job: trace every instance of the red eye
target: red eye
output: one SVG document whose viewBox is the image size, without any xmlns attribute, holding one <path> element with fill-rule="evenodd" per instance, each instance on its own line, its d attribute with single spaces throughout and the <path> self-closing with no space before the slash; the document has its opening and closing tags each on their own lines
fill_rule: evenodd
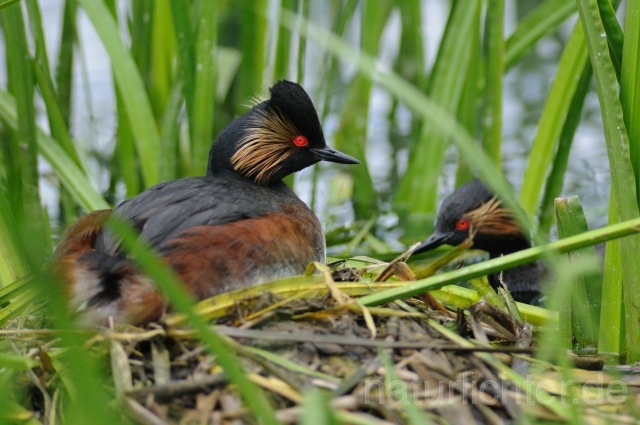
<svg viewBox="0 0 640 425">
<path fill-rule="evenodd" d="M 303 147 L 308 145 L 308 141 L 306 137 L 302 135 L 301 135 L 294 137 L 293 142 L 294 144 L 299 147 Z"/>
<path fill-rule="evenodd" d="M 460 231 L 463 231 L 468 229 L 470 225 L 469 221 L 466 219 L 459 219 L 455 224 L 456 229 Z"/>
</svg>

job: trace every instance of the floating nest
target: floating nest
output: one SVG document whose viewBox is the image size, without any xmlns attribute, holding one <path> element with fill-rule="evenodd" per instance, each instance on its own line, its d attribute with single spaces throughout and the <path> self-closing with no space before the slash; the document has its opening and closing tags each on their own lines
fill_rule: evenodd
<svg viewBox="0 0 640 425">
<path fill-rule="evenodd" d="M 637 408 L 640 379 L 632 374 L 614 375 L 602 372 L 603 359 L 566 357 L 574 363 L 562 369 L 532 357 L 538 335 L 536 328 L 484 299 L 460 309 L 427 295 L 367 308 L 356 302 L 357 296 L 403 282 L 333 282 L 361 278 L 363 270 L 341 269 L 326 274 L 293 278 L 216 297 L 198 304 L 198 312 L 207 318 L 239 359 L 250 381 L 262 389 L 275 411 L 275 418 L 284 423 L 297 423 L 308 417 L 312 398 L 338 423 L 371 424 L 421 423 L 426 419 L 436 423 L 464 424 L 513 422 L 522 418 L 562 422 L 578 418 L 586 423 L 633 423 L 630 413 Z M 108 383 L 96 389 L 108 398 L 124 422 L 147 424 L 230 424 L 257 423 L 248 403 L 244 403 L 236 388 L 181 314 L 168 314 L 162 321 L 142 328 L 131 327 L 65 332 L 42 328 L 43 315 L 26 313 L 3 329 L 2 352 L 18 355 L 29 362 L 23 370 L 15 371 L 14 398 L 19 407 L 10 418 L 15 422 L 65 423 L 61 413 L 73 397 L 60 356 L 74 344 L 89 358 L 98 359 Z"/>
</svg>

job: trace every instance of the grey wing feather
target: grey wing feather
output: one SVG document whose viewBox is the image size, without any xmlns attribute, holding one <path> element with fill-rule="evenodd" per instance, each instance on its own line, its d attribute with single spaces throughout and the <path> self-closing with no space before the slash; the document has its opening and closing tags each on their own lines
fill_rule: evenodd
<svg viewBox="0 0 640 425">
<path fill-rule="evenodd" d="M 278 193 L 240 181 L 204 177 L 183 179 L 159 184 L 122 203 L 113 212 L 128 220 L 156 249 L 165 242 L 177 236 L 187 228 L 204 225 L 219 225 L 249 218 L 255 218 L 271 212 L 281 211 Z M 119 248 L 120 243 L 107 232 L 102 231 L 95 245 L 96 250 L 114 254 Z"/>
</svg>

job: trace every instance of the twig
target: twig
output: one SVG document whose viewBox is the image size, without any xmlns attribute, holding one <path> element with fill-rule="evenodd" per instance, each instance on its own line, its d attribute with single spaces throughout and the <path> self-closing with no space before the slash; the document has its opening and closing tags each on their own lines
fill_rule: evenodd
<svg viewBox="0 0 640 425">
<path fill-rule="evenodd" d="M 169 400 L 173 398 L 206 390 L 210 387 L 224 383 L 228 380 L 221 372 L 195 381 L 185 381 L 187 380 L 174 381 L 168 384 L 152 386 L 125 392 L 125 395 L 139 402 L 144 402 L 149 395 L 153 395 L 155 400 Z"/>
<path fill-rule="evenodd" d="M 129 409 L 131 415 L 135 417 L 136 420 L 145 425 L 169 425 L 169 423 L 165 421 L 147 409 L 136 401 L 132 399 L 126 398 L 126 404 Z"/>
<path fill-rule="evenodd" d="M 397 341 L 389 342 L 333 335 L 312 335 L 304 334 L 298 335 L 287 333 L 259 330 L 230 328 L 225 326 L 219 326 L 215 328 L 217 332 L 231 337 L 268 340 L 282 342 L 305 342 L 327 344 L 335 344 L 351 346 L 358 346 L 388 348 L 401 349 L 399 348 L 418 349 L 427 348 L 438 351 L 483 352 L 526 353 L 528 354 L 533 352 L 531 348 L 523 349 L 518 349 L 510 347 L 469 347 L 440 345 L 427 342 L 411 341 Z"/>
</svg>

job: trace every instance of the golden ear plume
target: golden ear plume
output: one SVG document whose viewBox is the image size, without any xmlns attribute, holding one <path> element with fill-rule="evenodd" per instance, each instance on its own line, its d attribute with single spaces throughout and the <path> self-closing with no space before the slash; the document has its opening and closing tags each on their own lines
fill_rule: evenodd
<svg viewBox="0 0 640 425">
<path fill-rule="evenodd" d="M 266 184 L 281 166 L 284 161 L 294 152 L 293 138 L 301 134 L 296 127 L 276 110 L 258 111 L 246 133 L 238 142 L 238 148 L 231 160 L 235 170 L 247 177 L 252 178 L 259 184 Z"/>
<path fill-rule="evenodd" d="M 495 196 L 474 210 L 470 211 L 466 215 L 471 222 L 475 232 L 492 235 L 511 235 L 518 236 L 522 235 L 522 231 L 507 208 L 501 207 L 501 201 Z"/>
</svg>

